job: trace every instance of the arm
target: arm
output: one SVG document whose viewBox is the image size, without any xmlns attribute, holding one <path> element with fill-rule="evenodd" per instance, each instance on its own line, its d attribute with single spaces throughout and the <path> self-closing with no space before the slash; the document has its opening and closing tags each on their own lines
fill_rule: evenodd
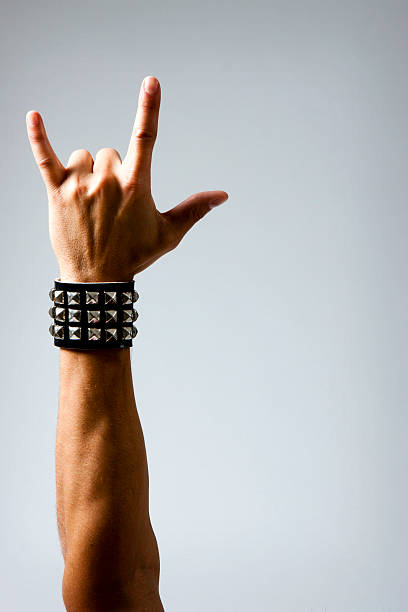
<svg viewBox="0 0 408 612">
<path fill-rule="evenodd" d="M 162 610 L 158 589 L 159 559 L 157 546 L 150 522 L 148 504 L 148 476 L 144 440 L 134 400 L 129 349 L 105 349 L 90 351 L 60 349 L 60 395 L 56 455 L 58 524 L 65 565 L 63 584 L 64 601 L 69 612 L 98 610 Z M 49 205 L 50 236 L 63 281 L 91 282 L 129 280 L 179 243 L 187 231 L 212 208 L 226 200 L 227 194 L 221 191 L 197 193 L 164 214 L 157 211 L 150 190 L 150 170 L 153 145 L 156 137 L 160 99 L 160 88 L 157 80 L 149 76 L 142 85 L 135 122 L 127 154 L 123 162 L 113 149 L 100 150 L 93 160 L 89 152 L 81 150 L 73 152 L 65 168 L 51 149 L 40 114 L 32 110 L 27 116 L 27 128 L 32 150 L 46 186 Z"/>
<path fill-rule="evenodd" d="M 158 594 L 159 562 L 158 549 L 149 518 L 148 503 L 148 473 L 143 435 L 134 400 L 131 371 L 130 349 L 117 350 L 74 351 L 60 348 L 60 395 L 56 454 L 57 476 L 57 506 L 60 537 L 65 560 L 65 571 L 63 585 L 64 600 L 68 610 L 109 609 L 131 609 L 134 602 L 142 604 L 141 610 L 163 610 Z"/>
</svg>

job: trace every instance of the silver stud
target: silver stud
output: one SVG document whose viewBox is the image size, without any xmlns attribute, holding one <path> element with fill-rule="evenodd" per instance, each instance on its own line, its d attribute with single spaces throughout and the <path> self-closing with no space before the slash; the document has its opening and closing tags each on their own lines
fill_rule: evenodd
<svg viewBox="0 0 408 612">
<path fill-rule="evenodd" d="M 107 325 L 118 322 L 117 321 L 117 311 L 115 310 L 107 310 L 105 313 L 106 326 Z"/>
<path fill-rule="evenodd" d="M 54 290 L 54 301 L 55 303 L 64 304 L 65 302 L 65 300 L 64 291 L 60 290 Z"/>
<path fill-rule="evenodd" d="M 132 338 L 135 338 L 138 332 L 137 328 L 133 326 L 132 327 Z"/>
<path fill-rule="evenodd" d="M 53 337 L 54 335 L 54 324 L 51 324 L 49 328 L 49 332 Z"/>
<path fill-rule="evenodd" d="M 98 302 L 98 298 L 99 292 L 86 291 L 86 304 L 97 304 Z"/>
<path fill-rule="evenodd" d="M 88 331 L 88 340 L 100 340 L 101 333 L 101 329 L 95 328 L 89 328 Z"/>
<path fill-rule="evenodd" d="M 133 321 L 136 321 L 139 315 L 137 311 L 135 310 L 132 311 L 133 315 Z"/>
<path fill-rule="evenodd" d="M 106 329 L 106 341 L 108 342 L 112 342 L 117 340 L 117 329 L 111 328 L 113 329 Z"/>
<path fill-rule="evenodd" d="M 105 291 L 104 294 L 104 300 L 105 304 L 115 304 L 117 299 L 116 292 L 111 292 Z"/>
<path fill-rule="evenodd" d="M 99 323 L 100 321 L 100 311 L 88 311 L 87 313 L 88 319 L 88 323 L 93 323 L 91 324 Z"/>
<path fill-rule="evenodd" d="M 48 310 L 50 316 L 53 317 L 55 316 L 55 308 L 53 305 L 51 308 L 50 306 L 49 312 Z"/>
<path fill-rule="evenodd" d="M 78 292 L 69 292 L 68 290 L 67 294 L 68 300 L 68 304 L 80 304 L 80 293 Z"/>
<path fill-rule="evenodd" d="M 69 327 L 69 338 L 73 340 L 80 340 L 81 336 L 81 328 L 79 327 Z"/>
<path fill-rule="evenodd" d="M 68 320 L 71 322 L 80 322 L 81 320 L 81 310 L 75 309 L 69 309 L 68 312 Z"/>
<path fill-rule="evenodd" d="M 126 327 L 122 328 L 122 334 L 123 340 L 128 340 L 132 338 L 131 329 L 132 328 L 124 328 Z"/>
<path fill-rule="evenodd" d="M 64 327 L 62 326 L 55 325 L 54 328 L 54 336 L 55 338 L 64 339 Z"/>
<path fill-rule="evenodd" d="M 122 304 L 130 304 L 132 303 L 133 293 L 132 291 L 122 292 Z"/>
<path fill-rule="evenodd" d="M 49 296 L 52 301 L 54 301 L 54 288 L 52 288 L 49 292 Z"/>
<path fill-rule="evenodd" d="M 56 321 L 60 321 L 61 322 L 65 321 L 65 308 L 57 307 L 55 309 L 55 317 Z"/>
<path fill-rule="evenodd" d="M 135 290 L 133 290 L 133 292 L 132 301 L 135 302 L 139 299 L 139 295 L 137 291 Z"/>
<path fill-rule="evenodd" d="M 134 311 L 128 310 L 123 310 L 123 323 L 128 323 L 133 321 L 133 317 L 132 312 Z"/>
</svg>

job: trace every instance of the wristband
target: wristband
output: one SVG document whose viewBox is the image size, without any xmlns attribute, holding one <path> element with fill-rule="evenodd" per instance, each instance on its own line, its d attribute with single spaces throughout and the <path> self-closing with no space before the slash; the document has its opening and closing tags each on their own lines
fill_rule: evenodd
<svg viewBox="0 0 408 612">
<path fill-rule="evenodd" d="M 77 349 L 127 348 L 132 346 L 132 341 L 138 332 L 133 323 L 139 315 L 133 307 L 139 296 L 134 289 L 134 281 L 122 282 L 107 282 L 81 283 L 63 282 L 57 279 L 54 282 L 54 288 L 50 290 L 49 295 L 54 304 L 48 311 L 53 320 L 49 330 L 54 339 L 54 345 L 59 347 Z"/>
</svg>

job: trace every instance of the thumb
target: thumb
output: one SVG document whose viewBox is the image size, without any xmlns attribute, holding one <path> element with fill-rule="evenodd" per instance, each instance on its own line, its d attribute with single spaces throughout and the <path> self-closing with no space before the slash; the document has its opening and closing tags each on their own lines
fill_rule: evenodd
<svg viewBox="0 0 408 612">
<path fill-rule="evenodd" d="M 194 224 L 207 214 L 210 210 L 226 201 L 229 197 L 227 193 L 223 191 L 209 191 L 197 193 L 192 195 L 170 210 L 165 213 L 167 217 L 170 221 L 176 234 L 181 238 L 191 229 Z"/>
</svg>

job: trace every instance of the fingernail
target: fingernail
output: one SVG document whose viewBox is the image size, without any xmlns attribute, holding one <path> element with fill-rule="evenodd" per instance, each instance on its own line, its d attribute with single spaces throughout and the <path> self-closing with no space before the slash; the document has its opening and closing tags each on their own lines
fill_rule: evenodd
<svg viewBox="0 0 408 612">
<path fill-rule="evenodd" d="M 148 94 L 153 95 L 157 90 L 159 85 L 158 80 L 154 77 L 149 76 L 145 78 L 143 83 L 144 85 L 144 89 Z"/>
<path fill-rule="evenodd" d="M 220 205 L 225 202 L 228 198 L 228 195 L 224 196 L 216 198 L 215 198 L 209 202 L 209 208 L 212 209 Z"/>
</svg>

